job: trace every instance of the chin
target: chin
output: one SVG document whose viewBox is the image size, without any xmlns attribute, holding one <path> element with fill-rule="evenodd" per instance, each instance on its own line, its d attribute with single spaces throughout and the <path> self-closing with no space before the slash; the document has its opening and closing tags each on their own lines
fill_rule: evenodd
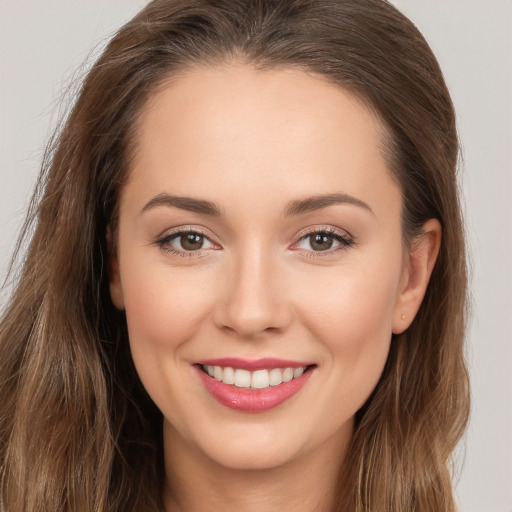
<svg viewBox="0 0 512 512">
<path fill-rule="evenodd" d="M 205 436 L 203 432 L 198 434 L 198 440 L 194 443 L 207 459 L 225 468 L 235 470 L 266 470 L 280 467 L 300 458 L 304 450 L 304 435 L 296 436 L 285 429 L 280 429 L 281 433 L 274 428 L 244 424 L 240 424 L 238 429 L 230 429 L 223 435 L 217 431 Z"/>
<path fill-rule="evenodd" d="M 293 462 L 298 456 L 297 451 L 286 447 L 280 447 L 276 446 L 271 443 L 266 445 L 265 448 L 259 448 L 259 443 L 247 443 L 244 445 L 239 445 L 231 446 L 227 449 L 216 449 L 210 450 L 206 455 L 215 463 L 227 469 L 242 471 L 258 471 L 275 469 L 286 465 Z"/>
</svg>

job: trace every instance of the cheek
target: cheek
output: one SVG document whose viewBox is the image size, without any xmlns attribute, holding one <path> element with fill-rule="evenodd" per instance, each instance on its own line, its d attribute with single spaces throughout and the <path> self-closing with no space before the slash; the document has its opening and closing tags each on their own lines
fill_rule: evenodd
<svg viewBox="0 0 512 512">
<path fill-rule="evenodd" d="M 309 283 L 310 296 L 316 299 L 305 302 L 307 294 L 303 294 L 302 318 L 313 338 L 322 343 L 325 350 L 323 363 L 329 374 L 329 384 L 326 388 L 332 396 L 336 397 L 337 402 L 344 405 L 339 409 L 341 416 L 350 417 L 362 406 L 377 384 L 388 356 L 392 333 L 392 319 L 400 267 L 381 269 L 369 272 L 365 269 L 340 272 L 337 276 L 330 275 Z"/>
<path fill-rule="evenodd" d="M 198 383 L 190 382 L 189 368 L 185 354 L 188 341 L 196 335 L 209 311 L 209 295 L 204 292 L 212 287 L 207 286 L 205 276 L 197 272 L 183 271 L 171 269 L 160 261 L 156 264 L 140 264 L 135 256 L 131 255 L 123 263 L 121 271 L 131 354 L 138 374 L 147 392 L 167 418 L 171 418 L 174 425 L 183 425 L 184 418 L 175 415 L 175 410 L 187 410 L 183 401 L 187 394 L 183 392 L 182 385 L 189 388 Z"/>
<path fill-rule="evenodd" d="M 205 314 L 206 302 L 206 288 L 205 281 L 199 273 L 172 271 L 162 265 L 146 265 L 145 270 L 127 262 L 124 272 L 123 289 L 127 319 L 131 339 L 136 343 L 159 344 L 167 345 L 172 344 L 178 344 L 193 334 L 193 329 L 198 325 Z"/>
<path fill-rule="evenodd" d="M 208 313 L 205 290 L 205 279 L 191 272 L 180 272 L 161 264 L 153 264 L 137 265 L 135 260 L 126 262 L 121 270 L 123 278 L 123 288 L 131 354 L 138 374 L 146 390 L 158 406 L 169 417 L 173 417 L 167 405 L 180 403 L 184 395 L 180 391 L 180 386 L 187 382 L 189 368 L 185 354 L 188 341 L 195 335 Z M 175 418 L 176 423 L 180 422 L 180 418 Z"/>
<path fill-rule="evenodd" d="M 333 351 L 356 349 L 376 339 L 383 338 L 387 339 L 391 336 L 392 318 L 397 291 L 398 269 L 387 269 L 381 272 L 377 271 L 372 272 L 365 269 L 342 269 L 338 274 L 328 273 L 322 277 L 317 275 L 314 281 L 304 282 L 301 293 L 305 323 L 309 324 L 310 330 L 318 334 L 319 339 L 329 340 L 329 344 Z"/>
</svg>

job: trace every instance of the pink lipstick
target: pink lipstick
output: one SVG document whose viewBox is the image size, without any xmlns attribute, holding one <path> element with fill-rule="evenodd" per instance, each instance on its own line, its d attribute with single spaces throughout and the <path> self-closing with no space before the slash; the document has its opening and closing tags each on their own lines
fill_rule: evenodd
<svg viewBox="0 0 512 512">
<path fill-rule="evenodd" d="M 247 360 L 235 358 L 214 359 L 202 360 L 194 365 L 198 375 L 206 389 L 217 401 L 227 407 L 244 412 L 262 412 L 278 406 L 292 397 L 306 385 L 316 365 L 310 363 L 270 358 L 264 358 L 256 360 Z"/>
</svg>

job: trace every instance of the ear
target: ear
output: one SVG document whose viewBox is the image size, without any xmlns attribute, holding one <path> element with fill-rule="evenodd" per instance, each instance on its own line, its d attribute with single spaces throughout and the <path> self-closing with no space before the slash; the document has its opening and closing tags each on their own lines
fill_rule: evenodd
<svg viewBox="0 0 512 512">
<path fill-rule="evenodd" d="M 393 314 L 392 333 L 397 334 L 402 333 L 409 327 L 418 311 L 425 295 L 430 278 L 440 249 L 442 229 L 438 219 L 430 219 L 424 224 L 422 234 L 414 239 L 408 253 L 405 257 L 400 284 Z"/>
<path fill-rule="evenodd" d="M 108 264 L 109 286 L 111 299 L 116 308 L 120 310 L 123 310 L 125 306 L 124 301 L 124 296 L 120 277 L 118 257 L 117 256 L 117 248 L 114 246 L 112 230 L 110 224 L 107 228 L 106 238 L 108 254 Z"/>
</svg>

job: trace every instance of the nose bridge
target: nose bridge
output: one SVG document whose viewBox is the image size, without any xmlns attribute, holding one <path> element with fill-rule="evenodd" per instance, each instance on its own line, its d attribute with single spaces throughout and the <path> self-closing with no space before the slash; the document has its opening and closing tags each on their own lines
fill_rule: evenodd
<svg viewBox="0 0 512 512">
<path fill-rule="evenodd" d="M 253 239 L 233 255 L 230 267 L 227 271 L 230 275 L 227 281 L 228 285 L 223 301 L 220 302 L 217 314 L 217 323 L 219 327 L 234 331 L 243 337 L 253 337 L 260 333 L 282 329 L 286 326 L 290 319 L 290 312 L 287 302 L 280 284 L 277 258 L 268 246 Z"/>
</svg>

